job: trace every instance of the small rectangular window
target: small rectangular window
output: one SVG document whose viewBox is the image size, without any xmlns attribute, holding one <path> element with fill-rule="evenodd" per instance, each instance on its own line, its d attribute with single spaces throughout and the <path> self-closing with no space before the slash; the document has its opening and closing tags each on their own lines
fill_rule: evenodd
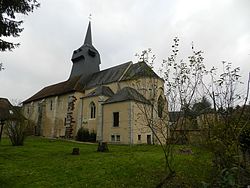
<svg viewBox="0 0 250 188">
<path fill-rule="evenodd" d="M 141 141 L 141 135 L 138 135 L 138 141 Z"/>
<path fill-rule="evenodd" d="M 111 141 L 114 142 L 115 140 L 115 135 L 111 135 Z"/>
<path fill-rule="evenodd" d="M 50 110 L 54 109 L 53 108 L 53 101 L 51 99 L 50 104 Z"/>
<path fill-rule="evenodd" d="M 119 112 L 113 112 L 113 127 L 119 127 Z"/>
<path fill-rule="evenodd" d="M 116 141 L 120 141 L 120 135 L 116 135 Z"/>
</svg>

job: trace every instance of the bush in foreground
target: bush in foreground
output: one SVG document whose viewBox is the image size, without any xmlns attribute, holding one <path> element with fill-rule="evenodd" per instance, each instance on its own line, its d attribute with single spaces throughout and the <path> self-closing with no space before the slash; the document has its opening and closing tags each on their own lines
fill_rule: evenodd
<svg viewBox="0 0 250 188">
<path fill-rule="evenodd" d="M 11 121 L 7 122 L 6 127 L 6 133 L 11 141 L 12 145 L 15 146 L 20 146 L 24 145 L 24 140 L 26 136 L 25 132 L 28 122 L 28 121 L 24 119 L 20 119 L 17 121 Z"/>
<path fill-rule="evenodd" d="M 90 133 L 88 129 L 81 127 L 78 131 L 76 136 L 76 140 L 78 141 L 89 142 L 95 142 L 96 140 L 96 133 L 94 131 Z"/>
</svg>

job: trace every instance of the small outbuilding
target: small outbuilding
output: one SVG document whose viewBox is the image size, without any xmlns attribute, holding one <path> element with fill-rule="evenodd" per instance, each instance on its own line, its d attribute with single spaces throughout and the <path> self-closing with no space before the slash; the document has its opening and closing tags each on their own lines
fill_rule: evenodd
<svg viewBox="0 0 250 188">
<path fill-rule="evenodd" d="M 18 120 L 21 116 L 20 117 L 20 112 L 10 103 L 8 99 L 4 98 L 0 98 L 0 127 L 1 125 L 0 130 L 0 142 L 1 140 L 2 134 L 4 126 L 5 122 L 11 120 L 13 121 Z"/>
</svg>

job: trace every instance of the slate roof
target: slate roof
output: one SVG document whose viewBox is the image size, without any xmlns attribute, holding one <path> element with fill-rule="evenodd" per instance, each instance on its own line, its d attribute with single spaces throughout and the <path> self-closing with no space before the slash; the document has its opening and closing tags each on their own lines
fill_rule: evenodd
<svg viewBox="0 0 250 188">
<path fill-rule="evenodd" d="M 123 75 L 126 70 L 132 63 L 131 61 L 108 69 L 92 74 L 91 78 L 87 84 L 86 83 L 85 89 L 88 89 L 105 84 L 107 84 L 115 82 L 119 80 Z"/>
<path fill-rule="evenodd" d="M 139 62 L 135 64 L 133 64 L 131 65 L 128 70 L 123 77 L 122 80 L 126 80 L 135 79 L 142 77 L 150 77 L 161 78 L 144 62 Z"/>
<path fill-rule="evenodd" d="M 90 97 L 99 96 L 101 95 L 110 97 L 114 95 L 113 91 L 108 87 L 106 86 L 101 86 L 97 87 L 94 91 L 91 92 L 86 96 L 84 98 Z"/>
<path fill-rule="evenodd" d="M 124 72 L 132 62 L 128 62 L 123 64 L 98 72 L 86 77 L 84 75 L 71 78 L 63 82 L 56 84 L 48 86 L 42 89 L 34 95 L 23 102 L 24 104 L 27 103 L 38 100 L 48 97 L 60 95 L 76 91 L 84 91 L 85 89 L 89 89 L 98 86 L 118 81 L 122 76 Z"/>
<path fill-rule="evenodd" d="M 126 63 L 94 73 L 88 76 L 85 76 L 85 75 L 73 77 L 63 82 L 48 86 L 42 89 L 34 95 L 23 102 L 24 104 L 27 103 L 45 98 L 47 97 L 63 95 L 64 94 L 77 91 L 82 92 L 84 92 L 84 90 L 103 85 L 108 84 L 119 81 L 123 81 L 133 79 L 144 76 L 151 76 L 159 78 L 159 77 L 146 63 L 142 62 L 141 62 L 134 64 L 131 61 Z"/>
<path fill-rule="evenodd" d="M 125 87 L 123 88 L 111 97 L 110 98 L 106 100 L 104 104 L 108 104 L 113 103 L 127 101 L 135 101 L 147 104 L 151 104 L 150 103 L 144 96 L 139 93 L 134 89 L 129 87 Z"/>
<path fill-rule="evenodd" d="M 79 75 L 78 77 L 74 77 L 70 79 L 66 80 L 68 81 L 60 82 L 60 83 L 48 86 L 42 89 L 34 95 L 23 102 L 24 104 L 29 102 L 38 100 L 43 98 L 48 97 L 65 94 L 66 93 L 77 91 L 81 91 L 81 87 L 77 84 L 80 78 Z"/>
</svg>

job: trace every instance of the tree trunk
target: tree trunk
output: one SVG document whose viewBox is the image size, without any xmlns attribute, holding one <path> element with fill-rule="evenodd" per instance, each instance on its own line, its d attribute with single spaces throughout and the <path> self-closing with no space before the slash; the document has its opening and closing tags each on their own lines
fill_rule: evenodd
<svg viewBox="0 0 250 188">
<path fill-rule="evenodd" d="M 1 140 L 3 130 L 4 124 L 2 121 L 1 123 L 0 136 L 0 142 Z"/>
</svg>

